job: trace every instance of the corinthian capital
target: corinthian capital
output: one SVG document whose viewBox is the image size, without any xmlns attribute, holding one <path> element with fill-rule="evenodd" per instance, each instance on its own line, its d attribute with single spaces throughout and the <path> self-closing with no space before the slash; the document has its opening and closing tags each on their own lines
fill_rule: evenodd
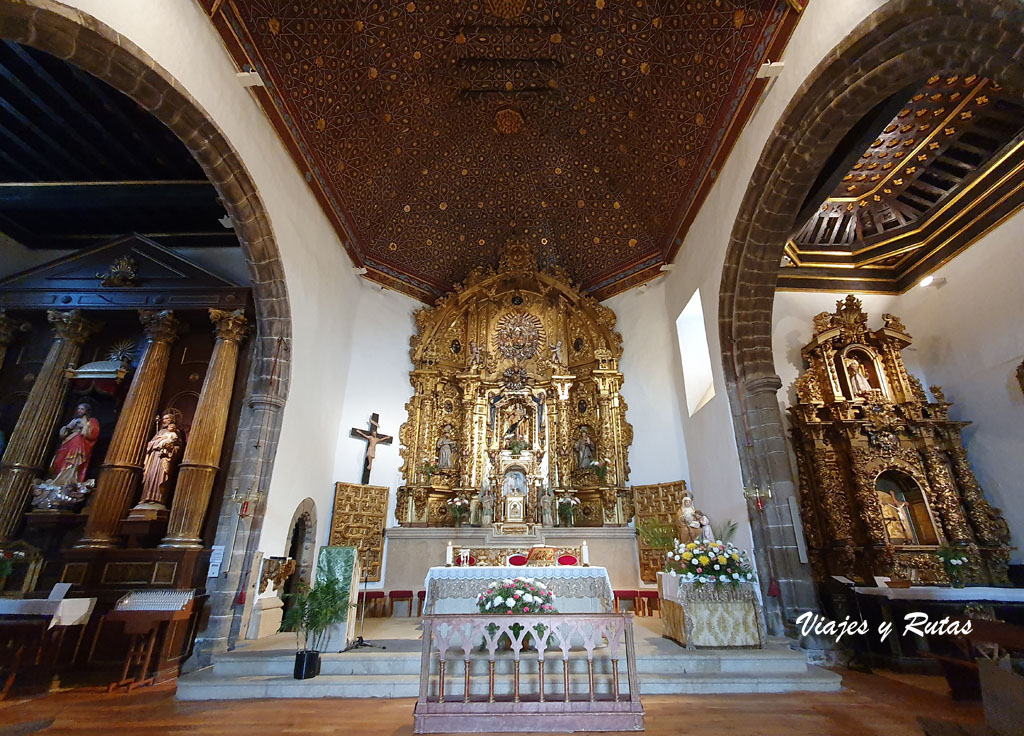
<svg viewBox="0 0 1024 736">
<path fill-rule="evenodd" d="M 230 311 L 215 309 L 210 309 L 210 318 L 215 326 L 215 333 L 218 339 L 233 342 L 239 342 L 243 340 L 248 330 L 248 325 L 242 309 Z"/>
<path fill-rule="evenodd" d="M 54 330 L 57 338 L 69 340 L 74 343 L 84 343 L 86 339 L 103 327 L 102 323 L 85 319 L 79 309 L 65 311 L 53 310 L 47 310 L 47 317 Z"/>
<path fill-rule="evenodd" d="M 175 319 L 171 310 L 152 311 L 140 310 L 140 321 L 144 327 L 147 336 L 154 342 L 164 342 L 169 343 L 174 341 L 182 330 L 182 323 Z"/>
<path fill-rule="evenodd" d="M 30 328 L 28 322 L 19 322 L 6 316 L 6 310 L 0 310 L 0 346 L 5 346 L 11 343 L 16 333 L 26 331 Z"/>
</svg>

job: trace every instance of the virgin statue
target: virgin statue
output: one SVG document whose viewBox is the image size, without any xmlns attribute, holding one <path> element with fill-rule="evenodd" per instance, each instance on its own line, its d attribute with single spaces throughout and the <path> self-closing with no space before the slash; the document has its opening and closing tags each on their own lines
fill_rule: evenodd
<svg viewBox="0 0 1024 736">
<path fill-rule="evenodd" d="M 146 504 L 163 508 L 171 489 L 171 483 L 176 464 L 183 450 L 184 439 L 178 427 L 175 412 L 165 410 L 160 419 L 160 428 L 146 446 L 140 505 Z"/>
<path fill-rule="evenodd" d="M 525 474 L 520 470 L 510 470 L 506 473 L 502 488 L 502 496 L 506 496 L 511 494 L 524 495 L 528 492 Z"/>
<path fill-rule="evenodd" d="M 682 498 L 681 506 L 676 514 L 675 523 L 677 539 L 681 542 L 687 543 L 695 540 L 700 536 L 701 528 L 701 524 L 697 517 L 697 513 L 693 506 L 691 497 L 687 495 Z"/>
<path fill-rule="evenodd" d="M 99 422 L 92 416 L 92 405 L 87 402 L 82 402 L 77 405 L 74 418 L 58 431 L 62 441 L 57 451 L 51 467 L 51 475 L 54 485 L 64 486 L 68 484 L 84 482 L 90 458 L 100 430 Z"/>
<path fill-rule="evenodd" d="M 591 467 L 594 463 L 594 456 L 596 448 L 593 441 L 589 438 L 589 432 L 585 424 L 580 429 L 581 436 L 576 442 L 574 446 L 577 459 L 577 469 L 585 469 Z"/>
</svg>

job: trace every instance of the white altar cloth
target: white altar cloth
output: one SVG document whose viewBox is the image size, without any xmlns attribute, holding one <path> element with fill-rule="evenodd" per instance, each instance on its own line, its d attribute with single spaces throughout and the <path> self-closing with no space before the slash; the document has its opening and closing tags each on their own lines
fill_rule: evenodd
<svg viewBox="0 0 1024 736">
<path fill-rule="evenodd" d="M 97 601 L 97 598 L 66 598 L 61 600 L 38 599 L 0 599 L 0 615 L 17 616 L 47 616 L 51 617 L 48 628 L 55 626 L 73 626 L 87 623 Z"/>
<path fill-rule="evenodd" d="M 431 567 L 423 583 L 426 594 L 423 611 L 427 614 L 478 613 L 477 597 L 491 582 L 518 577 L 535 579 L 545 584 L 555 597 L 555 609 L 561 613 L 598 613 L 612 611 L 613 595 L 610 580 L 605 567 L 556 566 L 471 566 L 467 567 Z"/>
<path fill-rule="evenodd" d="M 932 586 L 912 586 L 908 588 L 861 587 L 854 587 L 855 592 L 859 594 L 884 597 L 891 600 L 936 601 L 965 601 L 1014 602 L 1024 602 L 1024 589 L 982 586 L 958 588 L 952 588 Z"/>
</svg>

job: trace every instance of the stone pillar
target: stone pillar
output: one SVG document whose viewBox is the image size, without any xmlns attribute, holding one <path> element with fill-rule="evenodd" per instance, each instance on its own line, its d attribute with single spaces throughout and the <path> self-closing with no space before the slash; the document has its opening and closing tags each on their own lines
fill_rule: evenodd
<svg viewBox="0 0 1024 736">
<path fill-rule="evenodd" d="M 117 527 L 129 504 L 143 466 L 143 455 L 147 440 L 153 432 L 153 419 L 157 411 L 170 356 L 171 344 L 179 332 L 181 325 L 170 310 L 140 312 L 140 319 L 145 328 L 147 343 L 120 413 L 98 478 L 92 506 L 83 537 L 76 546 L 88 548 L 109 548 L 115 546 Z"/>
<path fill-rule="evenodd" d="M 50 310 L 47 314 L 55 333 L 55 338 L 35 381 L 6 448 L 0 468 L 0 542 L 9 539 L 19 524 L 33 480 L 42 470 L 49 437 L 62 406 L 68 387 L 64 372 L 76 362 L 86 339 L 102 326 L 84 319 L 79 310 L 63 311 Z"/>
<path fill-rule="evenodd" d="M 764 510 L 760 512 L 754 502 L 748 502 L 756 555 L 759 559 L 758 571 L 764 597 L 766 619 L 770 632 L 781 635 L 787 623 L 791 623 L 801 612 L 818 608 L 809 565 L 800 562 L 793 522 L 788 499 L 797 493 L 785 441 L 777 394 L 782 382 L 776 374 L 747 380 L 737 390 L 745 392 L 744 407 L 750 441 L 747 453 L 755 474 L 752 482 L 769 483 L 773 496 L 763 504 Z M 767 595 L 771 574 L 779 585 L 781 595 L 778 600 Z"/>
<path fill-rule="evenodd" d="M 169 518 L 167 534 L 161 546 L 198 549 L 202 547 L 200 535 L 215 476 L 218 471 L 238 357 L 239 345 L 246 333 L 247 325 L 243 310 L 229 311 L 210 309 L 210 316 L 216 327 L 216 342 L 198 402 L 189 438 L 179 470 Z"/>
<path fill-rule="evenodd" d="M 6 310 L 0 310 L 0 368 L 2 368 L 5 358 L 7 347 L 13 340 L 16 333 L 26 331 L 30 326 L 26 323 L 17 322 L 6 316 Z"/>
</svg>

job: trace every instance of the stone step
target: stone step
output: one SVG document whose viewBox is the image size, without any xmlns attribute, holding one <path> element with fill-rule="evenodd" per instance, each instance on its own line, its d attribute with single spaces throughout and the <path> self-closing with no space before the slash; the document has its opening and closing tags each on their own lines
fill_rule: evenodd
<svg viewBox="0 0 1024 736">
<path fill-rule="evenodd" d="M 219 699 L 340 697 L 349 698 L 412 698 L 418 695 L 418 675 L 339 675 L 325 674 L 306 680 L 296 680 L 289 676 L 264 675 L 220 676 L 210 667 L 178 679 L 177 697 L 182 700 L 215 700 Z M 641 695 L 758 692 L 839 691 L 842 679 L 838 674 L 813 666 L 801 672 L 738 672 L 730 673 L 684 672 L 639 674 Z M 570 676 L 570 692 L 581 695 L 589 693 L 589 680 L 583 673 Z M 461 697 L 462 673 L 458 671 L 446 679 L 448 695 L 455 700 Z M 486 695 L 487 677 L 474 676 L 471 681 L 471 694 L 482 697 Z M 536 693 L 537 679 L 535 675 L 521 675 L 521 692 L 525 695 Z M 552 697 L 561 693 L 561 674 L 546 676 L 546 688 Z M 611 684 L 608 675 L 595 676 L 595 688 L 598 693 L 609 693 Z M 511 677 L 496 674 L 496 689 L 500 692 L 511 691 Z M 628 689 L 624 672 L 620 672 L 620 693 Z"/>
<path fill-rule="evenodd" d="M 806 671 L 807 663 L 803 653 L 780 647 L 761 650 L 698 650 L 679 655 L 642 655 L 637 657 L 637 669 L 639 674 L 710 673 L 750 673 L 799 674 Z M 359 652 L 323 655 L 321 662 L 322 675 L 419 675 L 420 655 L 416 653 Z M 294 665 L 294 654 L 282 651 L 248 652 L 241 650 L 220 655 L 216 658 L 213 670 L 216 675 L 225 677 L 250 675 L 291 676 Z M 503 652 L 496 659 L 496 672 L 500 674 L 512 673 L 513 658 L 510 652 Z M 570 656 L 570 672 L 584 673 L 588 670 L 583 652 Z M 561 675 L 561 654 L 556 651 L 546 661 L 546 673 Z M 521 663 L 521 673 L 535 673 L 538 667 L 532 652 Z M 471 675 L 485 675 L 489 668 L 485 659 L 473 659 Z M 595 660 L 595 672 L 608 673 L 611 669 L 610 660 L 599 656 Z M 462 673 L 462 659 L 449 657 L 449 669 L 453 666 Z"/>
</svg>

